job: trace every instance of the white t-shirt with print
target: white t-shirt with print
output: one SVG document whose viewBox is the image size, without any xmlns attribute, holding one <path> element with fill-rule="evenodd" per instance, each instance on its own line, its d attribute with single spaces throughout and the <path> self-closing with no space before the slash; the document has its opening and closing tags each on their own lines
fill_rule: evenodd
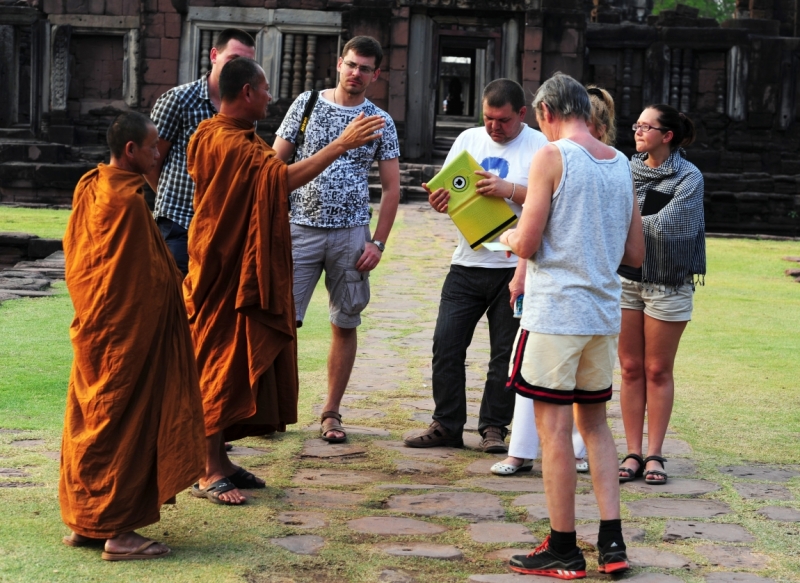
<svg viewBox="0 0 800 583">
<path fill-rule="evenodd" d="M 548 143 L 542 133 L 522 123 L 523 130 L 512 141 L 502 144 L 494 142 L 483 127 L 472 128 L 461 133 L 455 141 L 445 161 L 445 166 L 465 149 L 487 171 L 495 174 L 504 180 L 521 185 L 527 186 L 529 169 L 534 153 Z M 472 267 L 495 268 L 515 268 L 518 260 L 513 254 L 509 259 L 503 252 L 492 252 L 481 246 L 474 251 L 462 234 L 458 232 L 458 245 L 452 257 L 451 264 Z M 521 214 L 522 209 L 520 205 L 506 201 L 517 216 Z"/>
</svg>

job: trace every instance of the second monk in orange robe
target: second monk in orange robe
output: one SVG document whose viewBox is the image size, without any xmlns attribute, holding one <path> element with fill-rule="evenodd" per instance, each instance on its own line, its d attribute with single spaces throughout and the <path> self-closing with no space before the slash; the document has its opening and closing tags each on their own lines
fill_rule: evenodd
<svg viewBox="0 0 800 583">
<path fill-rule="evenodd" d="M 238 488 L 264 488 L 264 482 L 244 469 L 233 465 L 224 449 L 224 441 L 285 430 L 287 424 L 297 423 L 298 380 L 295 313 L 292 291 L 292 264 L 288 193 L 312 179 L 341 154 L 377 138 L 384 123 L 378 116 L 357 118 L 338 139 L 311 158 L 287 167 L 256 133 L 255 122 L 266 117 L 271 96 L 263 70 L 252 60 L 240 56 L 226 64 L 220 76 L 221 113 L 199 125 L 187 148 L 187 168 L 195 183 L 195 215 L 189 231 L 189 273 L 184 282 L 184 295 L 198 362 L 207 441 L 206 475 L 191 493 L 221 504 L 240 504 L 246 500 Z"/>
</svg>

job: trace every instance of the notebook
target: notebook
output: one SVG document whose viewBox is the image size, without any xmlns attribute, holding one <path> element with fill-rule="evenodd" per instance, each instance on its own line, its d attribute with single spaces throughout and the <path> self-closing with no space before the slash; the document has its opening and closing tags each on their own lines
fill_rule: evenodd
<svg viewBox="0 0 800 583">
<path fill-rule="evenodd" d="M 649 188 L 646 193 L 641 212 L 641 216 L 646 216 L 656 214 L 666 206 L 673 199 L 673 195 L 660 192 Z"/>
<path fill-rule="evenodd" d="M 468 152 L 463 151 L 427 183 L 432 192 L 441 187 L 449 190 L 448 214 L 473 250 L 485 242 L 493 239 L 516 222 L 518 217 L 504 200 L 496 197 L 484 197 L 476 192 L 476 183 L 483 178 L 473 172 L 483 169 Z"/>
</svg>

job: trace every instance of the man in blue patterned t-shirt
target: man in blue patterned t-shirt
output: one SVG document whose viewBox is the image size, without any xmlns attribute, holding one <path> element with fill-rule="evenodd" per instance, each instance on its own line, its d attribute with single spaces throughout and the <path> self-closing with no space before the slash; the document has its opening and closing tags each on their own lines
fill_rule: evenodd
<svg viewBox="0 0 800 583">
<path fill-rule="evenodd" d="M 179 269 L 185 276 L 188 271 L 187 235 L 193 213 L 194 184 L 186 169 L 186 148 L 191 137 L 200 123 L 216 114 L 220 108 L 219 77 L 222 69 L 227 62 L 239 56 L 253 58 L 255 54 L 255 41 L 247 32 L 231 28 L 221 31 L 210 51 L 211 69 L 208 74 L 195 81 L 169 90 L 158 99 L 150 115 L 159 132 L 159 163 L 146 177 L 148 183 L 156 193 L 154 217 Z"/>
<path fill-rule="evenodd" d="M 339 84 L 334 88 L 321 92 L 305 130 L 304 140 L 296 153 L 297 161 L 306 159 L 338 137 L 350 121 L 360 116 L 381 115 L 387 122 L 381 138 L 344 154 L 315 179 L 291 193 L 290 219 L 293 245 L 294 275 L 294 296 L 299 327 L 320 276 L 325 270 L 333 335 L 328 361 L 328 393 L 322 416 L 321 438 L 336 444 L 346 440 L 339 409 L 354 364 L 357 347 L 357 327 L 361 322 L 360 314 L 369 301 L 369 272 L 378 265 L 394 221 L 399 200 L 399 145 L 395 126 L 390 116 L 366 99 L 365 92 L 369 85 L 378 78 L 383 54 L 379 43 L 371 37 L 357 36 L 346 43 L 338 60 Z M 281 159 L 288 162 L 295 151 L 295 142 L 310 92 L 305 92 L 294 101 L 277 133 L 274 148 Z M 370 167 L 374 161 L 378 162 L 382 191 L 379 219 L 373 238 L 369 230 L 370 215 L 368 177 Z"/>
</svg>

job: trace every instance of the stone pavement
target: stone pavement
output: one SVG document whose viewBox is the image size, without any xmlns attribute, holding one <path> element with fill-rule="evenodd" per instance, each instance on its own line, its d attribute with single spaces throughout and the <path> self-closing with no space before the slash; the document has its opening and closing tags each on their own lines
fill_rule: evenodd
<svg viewBox="0 0 800 583">
<path fill-rule="evenodd" d="M 404 447 L 400 437 L 407 431 L 427 426 L 432 409 L 430 356 L 439 292 L 454 245 L 454 229 L 449 219 L 421 205 L 402 205 L 397 229 L 390 241 L 384 261 L 373 279 L 373 300 L 365 314 L 357 360 L 342 412 L 350 437 L 348 444 L 330 445 L 317 438 L 318 423 L 289 430 L 307 433 L 290 486 L 284 489 L 274 520 L 285 527 L 285 535 L 269 541 L 296 555 L 317 555 L 335 533 L 351 533 L 354 541 L 370 543 L 372 552 L 385 554 L 391 566 L 375 573 L 375 581 L 403 583 L 454 580 L 443 567 L 453 561 L 462 565 L 459 581 L 497 583 L 551 579 L 511 574 L 505 566 L 509 556 L 530 551 L 547 532 L 547 514 L 539 464 L 528 474 L 501 478 L 490 475 L 488 467 L 502 457 L 478 453 L 477 416 L 489 346 L 487 323 L 480 322 L 469 351 L 467 379 L 470 421 L 464 435 L 465 449 Z M 797 498 L 800 468 L 751 465 L 704 468 L 689 444 L 673 431 L 664 444 L 670 483 L 662 487 L 648 486 L 641 480 L 623 486 L 623 520 L 633 568 L 624 578 L 649 583 L 691 581 L 752 583 L 788 580 L 773 577 L 775 554 L 799 552 L 775 547 L 761 537 L 759 525 L 776 522 L 797 542 L 800 503 Z M 589 580 L 610 580 L 597 573 L 595 544 L 599 517 L 588 476 L 579 476 L 577 498 L 578 534 L 589 564 Z M 609 419 L 621 455 L 625 446 L 617 394 L 609 407 Z M 25 469 L 0 468 L 0 487 L 27 486 Z M 248 466 L 248 457 L 262 455 L 258 440 L 248 440 L 249 447 L 237 445 L 233 452 Z M 39 448 L 44 442 L 14 435 L 12 445 L 25 448 Z M 289 581 L 292 573 L 279 573 Z"/>
<path fill-rule="evenodd" d="M 0 304 L 5 300 L 18 299 L 24 297 L 36 298 L 52 295 L 49 289 L 53 280 L 64 280 L 64 256 L 63 251 L 57 251 L 43 259 L 18 262 L 12 267 L 0 270 Z"/>
<path fill-rule="evenodd" d="M 509 574 L 504 565 L 510 555 L 530 549 L 539 542 L 529 529 L 535 526 L 542 533 L 547 514 L 540 471 L 504 478 L 492 477 L 487 468 L 501 456 L 476 455 L 468 450 L 478 448 L 477 417 L 489 347 L 488 328 L 484 319 L 476 331 L 468 355 L 467 382 L 470 418 L 465 435 L 465 450 L 447 448 L 409 449 L 395 436 L 359 436 L 346 446 L 331 446 L 310 437 L 302 456 L 338 460 L 334 469 L 299 470 L 294 482 L 307 488 L 304 496 L 317 496 L 317 502 L 301 504 L 304 510 L 316 507 L 318 521 L 324 521 L 326 504 L 359 504 L 372 491 L 390 491 L 384 507 L 372 517 L 350 520 L 346 528 L 375 536 L 376 543 L 385 553 L 439 560 L 487 559 L 496 563 L 495 574 L 475 574 L 469 581 L 500 582 L 539 578 Z M 376 429 L 387 427 L 382 419 L 393 407 L 407 412 L 408 428 L 421 428 L 429 424 L 432 405 L 430 355 L 440 287 L 453 249 L 454 229 L 449 219 L 422 205 L 404 205 L 399 216 L 403 224 L 390 240 L 386 258 L 373 279 L 373 299 L 365 315 L 357 361 L 343 412 L 345 425 Z M 720 483 L 701 478 L 692 459 L 692 448 L 671 431 L 664 448 L 670 480 L 666 487 L 648 486 L 641 480 L 624 485 L 624 516 L 633 569 L 628 577 L 641 581 L 772 581 L 756 574 L 770 565 L 764 556 L 751 550 L 757 538 L 743 526 L 725 521 L 733 513 L 730 503 L 720 500 Z M 758 513 L 765 520 L 782 520 L 792 529 L 798 520 L 797 500 L 783 484 L 800 476 L 798 469 L 741 466 L 718 469 L 721 473 L 733 476 L 736 495 L 765 505 Z M 599 517 L 589 479 L 581 477 L 577 499 L 578 533 L 597 577 L 594 550 Z M 466 558 L 458 548 L 436 541 L 451 540 L 439 518 L 463 518 L 462 528 L 471 540 L 486 547 L 475 556 Z M 376 446 L 391 452 L 392 470 L 386 476 L 346 470 L 347 461 L 370 456 Z M 620 452 L 624 456 L 625 442 L 616 394 L 610 408 L 610 419 Z M 381 574 L 380 581 L 414 581 L 413 575 L 389 570 Z M 296 552 L 306 552 L 313 542 L 303 542 Z M 336 503 L 323 497 L 323 492 L 338 497 Z M 347 491 L 324 489 L 346 485 Z M 392 540 L 402 535 L 402 544 Z"/>
</svg>

